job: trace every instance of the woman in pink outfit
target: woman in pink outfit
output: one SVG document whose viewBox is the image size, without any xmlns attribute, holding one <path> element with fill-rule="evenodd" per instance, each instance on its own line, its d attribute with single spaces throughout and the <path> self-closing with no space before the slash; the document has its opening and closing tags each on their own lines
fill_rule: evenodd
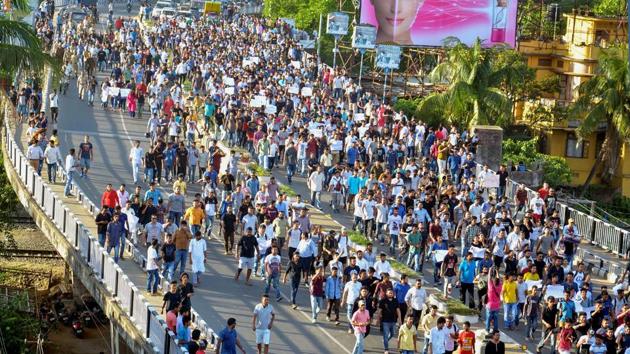
<svg viewBox="0 0 630 354">
<path fill-rule="evenodd" d="M 135 116 L 137 105 L 137 97 L 134 90 L 131 90 L 127 98 L 127 106 L 130 117 L 134 118 Z"/>
<path fill-rule="evenodd" d="M 502 291 L 502 283 L 497 270 L 493 265 L 488 274 L 488 289 L 487 293 L 486 314 L 486 321 L 485 326 L 486 332 L 490 333 L 490 324 L 493 320 L 493 328 L 496 332 L 498 329 L 498 316 L 501 306 L 501 302 L 500 295 Z"/>
</svg>

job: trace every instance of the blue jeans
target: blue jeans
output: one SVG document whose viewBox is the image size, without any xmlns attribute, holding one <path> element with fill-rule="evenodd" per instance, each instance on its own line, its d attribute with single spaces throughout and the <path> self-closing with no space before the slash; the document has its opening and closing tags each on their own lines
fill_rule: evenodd
<svg viewBox="0 0 630 354">
<path fill-rule="evenodd" d="M 140 171 L 140 163 L 132 162 L 132 174 L 134 182 L 134 184 L 138 184 L 138 182 Z"/>
<path fill-rule="evenodd" d="M 99 233 L 98 236 L 98 241 L 101 246 L 101 247 L 105 247 L 106 234 L 104 233 Z"/>
<path fill-rule="evenodd" d="M 324 298 L 311 295 L 310 298 L 311 301 L 312 319 L 316 319 L 317 318 L 317 314 L 324 308 Z"/>
<path fill-rule="evenodd" d="M 490 330 L 490 324 L 492 320 L 493 322 L 493 328 L 495 331 L 498 330 L 498 316 L 499 310 L 494 310 L 486 309 L 486 319 L 485 328 L 488 333 Z"/>
<path fill-rule="evenodd" d="M 71 192 L 72 184 L 74 177 L 75 172 L 73 171 L 69 171 L 67 174 L 66 184 L 65 185 L 64 193 L 67 197 Z"/>
<path fill-rule="evenodd" d="M 364 348 L 364 341 L 365 335 L 364 333 L 356 332 L 355 334 L 356 340 L 355 345 L 353 349 L 352 354 L 363 354 Z"/>
<path fill-rule="evenodd" d="M 389 350 L 389 341 L 394 335 L 395 327 L 396 323 L 394 322 L 381 322 L 382 326 L 383 344 L 384 350 L 387 351 Z"/>
<path fill-rule="evenodd" d="M 197 231 L 201 231 L 201 225 L 191 225 L 191 232 L 193 236 L 196 235 Z"/>
<path fill-rule="evenodd" d="M 413 261 L 414 267 L 414 271 L 419 272 L 423 271 L 422 270 L 423 263 L 423 259 L 422 255 L 419 250 L 414 251 L 416 252 L 409 252 L 408 255 L 407 264 L 410 268 L 412 264 Z"/>
<path fill-rule="evenodd" d="M 440 275 L 440 271 L 442 264 L 442 262 L 435 262 L 434 273 L 434 282 L 437 283 L 439 282 L 441 278 Z"/>
<path fill-rule="evenodd" d="M 184 272 L 185 272 L 186 263 L 188 254 L 188 251 L 184 249 L 177 249 L 176 252 L 174 271 L 176 271 L 179 264 L 180 268 L 180 274 Z"/>
<path fill-rule="evenodd" d="M 527 336 L 533 337 L 533 335 L 535 331 L 538 326 L 538 320 L 537 316 L 533 316 L 529 317 L 528 315 L 527 320 L 527 331 L 526 329 Z"/>
<path fill-rule="evenodd" d="M 398 246 L 398 236 L 400 235 L 394 234 L 390 234 L 390 252 L 397 258 L 396 254 Z"/>
<path fill-rule="evenodd" d="M 120 239 L 120 244 L 119 257 L 122 258 L 123 258 L 124 253 L 125 249 L 126 241 L 126 236 L 123 235 Z"/>
<path fill-rule="evenodd" d="M 169 262 L 165 262 L 163 265 L 163 270 L 162 274 L 169 282 L 173 280 L 173 277 L 176 264 L 174 260 Z"/>
<path fill-rule="evenodd" d="M 154 168 L 145 168 L 145 175 L 147 179 L 147 182 L 150 183 L 154 180 L 155 171 Z"/>
<path fill-rule="evenodd" d="M 120 250 L 120 244 L 119 244 L 112 246 L 113 245 L 109 245 L 107 248 L 107 253 L 110 254 L 112 249 L 114 249 L 114 259 L 115 263 L 118 263 Z"/>
<path fill-rule="evenodd" d="M 403 350 L 402 349 L 401 354 L 414 354 L 415 352 L 411 350 Z"/>
<path fill-rule="evenodd" d="M 56 183 L 56 178 L 57 164 L 55 163 L 49 163 L 51 164 L 47 164 L 48 177 L 49 183 Z"/>
<path fill-rule="evenodd" d="M 281 297 L 280 291 L 279 280 L 280 275 L 279 274 L 273 275 L 270 274 L 266 280 L 266 284 L 264 293 L 269 295 L 270 288 L 272 284 L 276 292 L 276 299 L 280 299 Z"/>
<path fill-rule="evenodd" d="M 286 169 L 287 167 L 287 178 L 289 183 L 291 183 L 292 182 L 292 178 L 295 173 L 296 169 L 296 165 L 294 164 L 287 164 Z"/>
<path fill-rule="evenodd" d="M 515 324 L 516 317 L 517 313 L 517 303 L 504 303 L 504 323 L 506 328 L 510 328 L 514 326 Z"/>
<path fill-rule="evenodd" d="M 346 313 L 349 324 L 349 329 L 353 329 L 352 322 L 353 309 L 354 305 L 353 303 L 350 303 L 346 304 Z"/>
<path fill-rule="evenodd" d="M 169 218 L 173 218 L 175 224 L 179 227 L 180 223 L 183 213 L 179 212 L 171 211 L 169 213 Z"/>
<path fill-rule="evenodd" d="M 428 347 L 430 339 L 425 337 L 424 339 L 423 354 L 427 354 L 428 352 Z"/>
<path fill-rule="evenodd" d="M 155 270 L 148 270 L 147 279 L 147 292 L 157 293 L 157 290 L 159 282 L 159 278 L 158 269 L 153 269 Z"/>
</svg>

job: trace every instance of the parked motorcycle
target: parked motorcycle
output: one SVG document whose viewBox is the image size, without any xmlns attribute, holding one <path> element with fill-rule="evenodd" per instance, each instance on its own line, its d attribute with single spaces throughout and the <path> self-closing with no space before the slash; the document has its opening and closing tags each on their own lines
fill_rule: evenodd
<svg viewBox="0 0 630 354">
<path fill-rule="evenodd" d="M 78 318 L 73 321 L 72 322 L 72 328 L 74 335 L 78 338 L 83 338 L 84 332 L 84 330 L 80 318 L 79 320 Z"/>
</svg>

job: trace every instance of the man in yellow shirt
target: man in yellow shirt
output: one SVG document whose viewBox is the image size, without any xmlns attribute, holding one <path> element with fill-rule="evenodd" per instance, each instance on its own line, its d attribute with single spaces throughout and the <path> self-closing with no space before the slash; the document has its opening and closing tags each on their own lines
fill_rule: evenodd
<svg viewBox="0 0 630 354">
<path fill-rule="evenodd" d="M 406 317 L 405 324 L 402 325 L 399 330 L 397 352 L 400 352 L 402 354 L 410 354 L 417 353 L 417 332 L 416 328 L 413 324 L 414 317 L 410 315 Z"/>
<path fill-rule="evenodd" d="M 505 325 L 509 330 L 513 330 L 515 326 L 515 320 L 518 318 L 517 315 L 518 308 L 517 303 L 518 300 L 517 295 L 517 285 L 514 274 L 507 274 L 504 283 L 502 287 L 501 296 L 502 301 L 504 304 L 504 321 Z"/>
<path fill-rule="evenodd" d="M 537 271 L 537 269 L 536 265 L 531 265 L 528 270 L 524 275 L 524 281 L 536 281 L 540 280 L 540 277 Z"/>
<path fill-rule="evenodd" d="M 438 309 L 436 305 L 431 305 L 429 313 L 425 314 L 420 323 L 420 327 L 424 332 L 424 338 L 425 342 L 423 347 L 427 349 L 430 341 L 430 333 L 432 328 L 437 326 L 437 321 L 439 317 L 437 313 Z"/>
<path fill-rule="evenodd" d="M 173 190 L 175 191 L 178 187 L 180 191 L 184 196 L 186 193 L 187 185 L 185 180 L 183 174 L 179 174 L 177 177 L 177 179 L 174 183 L 173 186 Z"/>
<path fill-rule="evenodd" d="M 194 236 L 198 230 L 200 232 L 202 223 L 205 217 L 205 210 L 201 207 L 201 203 L 197 200 L 195 200 L 192 206 L 187 209 L 183 217 L 183 219 L 187 221 L 190 226 L 191 232 Z"/>
</svg>

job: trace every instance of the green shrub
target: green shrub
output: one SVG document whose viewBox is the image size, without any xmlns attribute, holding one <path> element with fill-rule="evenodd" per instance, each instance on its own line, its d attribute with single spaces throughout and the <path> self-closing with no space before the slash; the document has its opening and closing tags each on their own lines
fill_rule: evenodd
<svg viewBox="0 0 630 354">
<path fill-rule="evenodd" d="M 522 140 L 504 139 L 502 144 L 503 156 L 503 162 L 507 164 L 510 162 L 517 163 L 522 161 L 529 167 L 536 162 L 541 162 L 544 175 L 544 180 L 554 187 L 570 184 L 572 177 L 571 171 L 565 158 L 539 153 L 537 150 L 538 142 L 538 138 L 526 140 Z"/>
<path fill-rule="evenodd" d="M 450 315 L 476 316 L 477 316 L 481 313 L 477 309 L 471 308 L 466 305 L 461 301 L 455 298 L 450 297 L 446 298 L 440 293 L 436 293 L 435 295 L 440 302 L 446 303 L 447 309 L 447 313 Z"/>
<path fill-rule="evenodd" d="M 350 241 L 351 241 L 355 244 L 363 246 L 366 246 L 369 241 L 368 240 L 366 236 L 361 233 L 357 231 L 349 231 L 348 234 Z"/>
<path fill-rule="evenodd" d="M 294 189 L 289 186 L 285 184 L 281 184 L 279 188 L 279 192 L 288 196 L 289 197 L 294 197 L 298 195 L 298 194 Z"/>
<path fill-rule="evenodd" d="M 265 169 L 261 166 L 255 162 L 251 162 L 248 164 L 248 168 L 251 172 L 260 177 L 265 177 L 270 176 L 270 172 Z"/>
</svg>

